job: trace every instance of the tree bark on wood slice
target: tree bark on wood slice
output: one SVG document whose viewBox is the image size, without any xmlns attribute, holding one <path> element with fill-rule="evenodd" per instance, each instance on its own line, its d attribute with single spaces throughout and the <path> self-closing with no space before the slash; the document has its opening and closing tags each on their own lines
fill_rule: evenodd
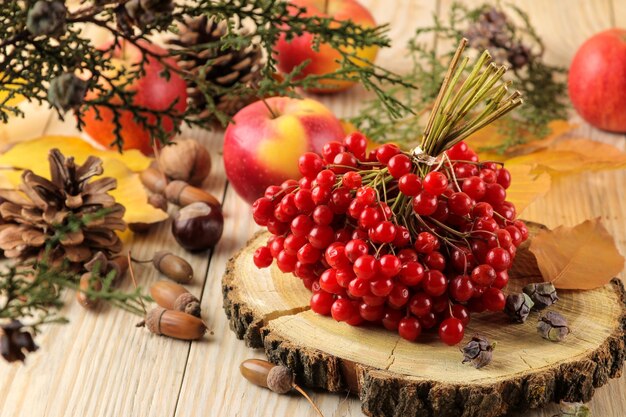
<svg viewBox="0 0 626 417">
<path fill-rule="evenodd" d="M 511 411 L 535 408 L 554 401 L 590 401 L 595 389 L 620 376 L 626 355 L 625 341 L 626 309 L 623 283 L 616 279 L 604 287 L 586 291 L 559 291 L 560 301 L 550 308 L 566 316 L 572 332 L 563 342 L 554 343 L 541 338 L 535 330 L 539 313 L 533 311 L 525 324 L 512 324 L 503 313 L 474 314 L 466 332 L 466 340 L 477 332 L 497 342 L 492 364 L 478 370 L 461 362 L 462 356 L 457 347 L 449 347 L 440 342 L 435 332 L 422 334 L 418 342 L 408 342 L 393 332 L 373 326 L 353 327 L 313 313 L 309 307 L 310 293 L 295 276 L 281 273 L 275 266 L 259 271 L 251 261 L 254 250 L 265 243 L 269 235 L 257 234 L 229 263 L 223 279 L 224 306 L 232 330 L 252 348 L 264 348 L 270 361 L 288 366 L 296 373 L 299 383 L 333 392 L 350 391 L 359 396 L 365 415 L 380 417 L 434 416 L 443 417 L 496 417 Z M 519 292 L 525 284 L 542 280 L 533 256 L 524 244 L 519 250 L 506 293 Z"/>
</svg>

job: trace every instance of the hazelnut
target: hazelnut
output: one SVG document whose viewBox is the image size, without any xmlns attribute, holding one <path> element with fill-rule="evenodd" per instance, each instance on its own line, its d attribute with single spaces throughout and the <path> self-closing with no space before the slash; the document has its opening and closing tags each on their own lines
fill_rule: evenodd
<svg viewBox="0 0 626 417">
<path fill-rule="evenodd" d="M 161 150 L 158 160 L 158 164 L 161 171 L 168 177 L 174 180 L 180 180 L 188 183 L 192 185 L 201 185 L 210 172 L 211 166 L 211 160 L 210 155 L 206 148 L 194 140 L 188 139 L 176 141 Z"/>
<path fill-rule="evenodd" d="M 175 215 L 172 224 L 172 231 L 173 235 L 179 244 L 184 248 L 190 251 L 200 251 L 212 248 L 220 240 L 223 230 L 223 215 L 219 206 L 208 204 L 204 202 L 196 202 L 182 208 Z"/>
</svg>

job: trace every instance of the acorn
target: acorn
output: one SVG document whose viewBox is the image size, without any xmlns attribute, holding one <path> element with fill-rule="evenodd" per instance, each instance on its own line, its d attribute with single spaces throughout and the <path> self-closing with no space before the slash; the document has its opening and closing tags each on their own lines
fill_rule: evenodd
<svg viewBox="0 0 626 417">
<path fill-rule="evenodd" d="M 312 400 L 301 387 L 296 384 L 295 380 L 295 376 L 289 368 L 281 365 L 275 365 L 267 361 L 258 359 L 251 359 L 243 361 L 240 365 L 240 372 L 246 379 L 254 384 L 271 390 L 279 394 L 285 394 L 294 389 L 304 396 L 316 411 L 319 416 L 323 417 L 322 413 Z"/>
<path fill-rule="evenodd" d="M 211 249 L 220 239 L 223 232 L 223 225 L 224 221 L 220 206 L 211 205 L 204 202 L 197 202 L 184 207 L 175 214 L 172 223 L 172 233 L 178 243 L 184 248 L 190 251 L 201 251 Z"/>
<path fill-rule="evenodd" d="M 169 278 L 179 283 L 190 283 L 193 279 L 194 273 L 190 264 L 185 260 L 167 251 L 157 251 L 152 258 L 152 263 L 157 270 Z"/>
<path fill-rule="evenodd" d="M 199 188 L 192 186 L 185 182 L 176 180 L 171 182 L 166 186 L 164 191 L 166 197 L 169 202 L 179 206 L 184 207 L 197 202 L 204 202 L 217 207 L 221 206 L 219 200 L 211 194 Z"/>
<path fill-rule="evenodd" d="M 203 337 L 207 330 L 207 328 L 203 321 L 199 318 L 179 311 L 166 309 L 161 307 L 155 307 L 146 314 L 145 320 L 137 324 L 137 327 L 146 327 L 152 334 L 163 335 L 182 340 L 197 340 Z"/>
<path fill-rule="evenodd" d="M 102 288 L 102 283 L 99 279 L 94 279 L 91 272 L 87 272 L 82 275 L 79 281 L 79 291 L 76 292 L 76 298 L 81 306 L 87 309 L 94 309 L 98 304 L 98 300 L 89 297 L 86 291 L 100 291 Z"/>
<path fill-rule="evenodd" d="M 140 173 L 139 177 L 143 185 L 149 190 L 154 193 L 159 194 L 163 194 L 168 184 L 168 180 L 165 174 L 164 174 L 155 167 L 151 166 Z"/>
<path fill-rule="evenodd" d="M 162 307 L 173 310 L 181 311 L 200 318 L 201 312 L 200 301 L 186 289 L 181 285 L 171 282 L 162 280 L 155 283 L 151 286 L 150 291 L 152 297 L 157 304 Z"/>
<path fill-rule="evenodd" d="M 211 167 L 211 158 L 207 149 L 195 140 L 186 139 L 184 140 L 178 140 L 169 145 L 162 148 L 158 157 L 158 165 L 161 171 L 168 177 L 173 180 L 179 180 L 195 186 L 200 186 L 209 175 Z"/>
</svg>

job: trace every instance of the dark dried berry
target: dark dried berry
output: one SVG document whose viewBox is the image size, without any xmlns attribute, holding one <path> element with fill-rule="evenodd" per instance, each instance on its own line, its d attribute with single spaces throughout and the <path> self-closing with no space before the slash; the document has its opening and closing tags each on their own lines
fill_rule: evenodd
<svg viewBox="0 0 626 417">
<path fill-rule="evenodd" d="M 13 320 L 10 322 L 1 326 L 0 327 L 0 353 L 7 362 L 24 361 L 25 357 L 24 351 L 29 352 L 34 352 L 39 348 L 34 342 L 33 338 L 30 332 L 22 330 L 24 327 L 20 321 Z"/>
<path fill-rule="evenodd" d="M 49 1 L 39 0 L 28 10 L 27 19 L 27 29 L 35 36 L 39 36 L 43 35 L 57 37 L 62 36 L 66 31 L 66 16 L 67 10 L 63 1 Z"/>
<path fill-rule="evenodd" d="M 533 309 L 538 310 L 542 310 L 558 301 L 558 296 L 555 288 L 553 284 L 549 282 L 542 283 L 535 283 L 529 284 L 523 288 L 523 292 L 527 294 L 531 299 L 534 303 Z"/>
<path fill-rule="evenodd" d="M 553 342 L 560 342 L 571 332 L 567 325 L 567 321 L 564 316 L 556 312 L 548 311 L 544 316 L 540 317 L 537 326 L 537 330 L 542 337 Z"/>
<path fill-rule="evenodd" d="M 489 364 L 492 360 L 493 351 L 495 347 L 495 344 L 491 344 L 487 338 L 479 335 L 474 335 L 462 350 L 464 357 L 462 363 L 470 362 L 477 369 L 481 368 Z"/>
<path fill-rule="evenodd" d="M 520 323 L 524 323 L 534 305 L 534 301 L 525 293 L 509 294 L 506 300 L 504 312 L 514 320 Z"/>
<path fill-rule="evenodd" d="M 85 94 L 87 90 L 87 82 L 83 80 L 71 73 L 64 73 L 52 79 L 48 91 L 48 96 L 49 102 L 61 112 L 65 112 L 72 109 L 77 109 L 83 102 Z"/>
</svg>

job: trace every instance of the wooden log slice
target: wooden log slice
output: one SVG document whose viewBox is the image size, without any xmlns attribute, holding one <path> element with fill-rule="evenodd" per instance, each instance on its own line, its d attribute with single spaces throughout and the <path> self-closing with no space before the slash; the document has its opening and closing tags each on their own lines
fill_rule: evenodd
<svg viewBox="0 0 626 417">
<path fill-rule="evenodd" d="M 402 339 L 396 333 L 372 326 L 354 327 L 314 313 L 309 308 L 310 292 L 292 274 L 283 274 L 275 266 L 259 271 L 252 262 L 253 251 L 268 240 L 268 234 L 257 234 L 230 262 L 223 278 L 224 307 L 234 332 L 252 348 L 264 347 L 270 361 L 288 366 L 295 372 L 300 383 L 334 392 L 349 390 L 359 396 L 365 415 L 381 417 L 435 416 L 491 417 L 502 415 L 510 411 L 539 407 L 553 401 L 589 401 L 596 388 L 619 376 L 626 356 L 625 340 L 626 312 L 623 283 L 616 279 L 600 289 L 584 291 L 559 291 L 560 300 L 551 308 L 566 316 L 572 332 L 563 342 L 554 343 L 541 338 L 535 330 L 539 313 L 533 312 L 525 324 L 512 324 L 503 313 L 473 314 L 464 340 L 477 333 L 497 342 L 492 364 L 478 370 L 461 362 L 462 356 L 457 347 L 449 347 L 439 341 L 436 332 L 423 334 L 415 344 Z M 526 248 L 520 247 L 506 292 L 519 292 L 525 284 L 541 280 L 534 258 Z"/>
</svg>

